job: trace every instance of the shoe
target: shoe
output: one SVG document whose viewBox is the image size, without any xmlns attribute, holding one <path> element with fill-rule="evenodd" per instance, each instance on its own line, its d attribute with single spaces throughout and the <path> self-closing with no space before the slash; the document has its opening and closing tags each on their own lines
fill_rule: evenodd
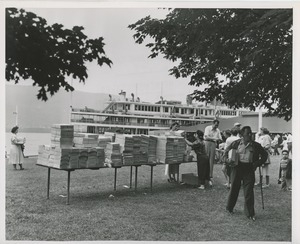
<svg viewBox="0 0 300 244">
<path fill-rule="evenodd" d="M 260 182 L 255 182 L 254 186 L 255 185 L 256 186 L 260 185 Z"/>
<path fill-rule="evenodd" d="M 212 187 L 213 185 L 213 183 L 210 179 L 208 183 L 210 184 L 208 185 Z"/>
<path fill-rule="evenodd" d="M 226 209 L 226 213 L 231 214 L 229 215 L 233 215 L 235 213 L 231 210 Z"/>
<path fill-rule="evenodd" d="M 20 168 L 20 170 L 24 170 L 24 168 Z"/>
<path fill-rule="evenodd" d="M 230 183 L 226 183 L 224 184 L 228 190 L 229 188 L 230 190 Z"/>
<path fill-rule="evenodd" d="M 271 185 L 267 184 L 269 185 L 263 185 L 262 188 L 267 188 Z"/>
<path fill-rule="evenodd" d="M 201 186 L 197 188 L 203 190 L 205 189 L 204 185 L 199 185 Z"/>
<path fill-rule="evenodd" d="M 247 218 L 253 221 L 256 221 L 256 217 L 254 216 L 250 216 Z"/>
</svg>

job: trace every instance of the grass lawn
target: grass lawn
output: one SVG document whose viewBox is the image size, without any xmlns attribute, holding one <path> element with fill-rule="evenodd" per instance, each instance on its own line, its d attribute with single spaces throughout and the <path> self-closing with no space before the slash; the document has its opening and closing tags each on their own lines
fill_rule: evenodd
<svg viewBox="0 0 300 244">
<path fill-rule="evenodd" d="M 86 170 L 78 170 L 71 173 L 70 205 L 66 205 L 67 171 L 51 170 L 50 200 L 46 200 L 47 180 L 47 169 L 35 165 L 37 158 L 27 158 L 24 167 L 24 171 L 14 171 L 12 166 L 6 162 L 6 240 L 80 241 L 95 240 L 126 240 L 149 241 L 291 241 L 291 192 L 281 190 L 277 182 L 278 175 L 279 157 L 272 156 L 272 164 L 270 168 L 270 176 L 271 186 L 264 191 L 265 210 L 262 209 L 260 187 L 255 187 L 255 207 L 257 218 L 256 222 L 248 221 L 243 212 L 243 191 L 241 190 L 236 207 L 237 212 L 233 215 L 226 215 L 225 208 L 228 191 L 223 184 L 225 180 L 221 170 L 221 165 L 216 164 L 214 170 L 214 187 L 203 191 L 191 186 L 168 183 L 164 174 L 164 166 L 154 166 L 153 194 L 150 190 L 150 167 L 146 166 L 139 167 L 137 192 L 128 188 L 129 184 L 130 167 L 125 167 L 118 170 L 117 191 L 113 192 L 114 169 Z M 180 173 L 187 173 L 196 172 L 196 163 L 189 163 L 180 165 Z"/>
</svg>

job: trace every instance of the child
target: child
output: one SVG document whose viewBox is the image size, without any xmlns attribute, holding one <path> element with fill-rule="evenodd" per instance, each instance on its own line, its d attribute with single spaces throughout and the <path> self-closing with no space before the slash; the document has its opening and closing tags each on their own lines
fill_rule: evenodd
<svg viewBox="0 0 300 244">
<path fill-rule="evenodd" d="M 282 152 L 282 156 L 283 156 L 280 162 L 279 177 L 279 181 L 278 179 L 279 184 L 281 181 L 282 185 L 282 189 L 285 190 L 291 190 L 291 180 L 292 172 L 291 174 L 292 168 L 292 161 L 289 157 L 289 151 L 287 150 L 283 150 Z"/>
</svg>

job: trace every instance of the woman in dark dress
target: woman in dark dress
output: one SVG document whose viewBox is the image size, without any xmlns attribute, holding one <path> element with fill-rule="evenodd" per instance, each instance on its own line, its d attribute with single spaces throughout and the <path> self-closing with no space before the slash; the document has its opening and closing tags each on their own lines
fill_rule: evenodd
<svg viewBox="0 0 300 244">
<path fill-rule="evenodd" d="M 198 177 L 199 185 L 198 189 L 204 190 L 205 188 L 205 180 L 209 181 L 210 179 L 209 173 L 210 169 L 209 164 L 209 159 L 206 153 L 204 140 L 203 138 L 204 134 L 201 130 L 197 130 L 194 136 L 195 136 L 196 140 L 194 142 L 190 142 L 190 141 L 186 139 L 186 143 L 193 148 L 191 149 L 194 150 L 197 155 L 197 165 Z"/>
</svg>

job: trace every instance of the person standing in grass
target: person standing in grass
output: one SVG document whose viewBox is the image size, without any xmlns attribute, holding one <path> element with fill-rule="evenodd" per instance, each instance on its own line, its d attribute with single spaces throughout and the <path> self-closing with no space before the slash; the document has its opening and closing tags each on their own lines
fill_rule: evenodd
<svg viewBox="0 0 300 244">
<path fill-rule="evenodd" d="M 165 172 L 168 176 L 168 182 L 176 182 L 176 175 L 178 178 L 179 172 L 179 164 L 166 164 L 165 168 Z M 173 122 L 170 127 L 170 134 L 172 134 L 174 132 L 179 130 L 180 126 L 178 122 Z"/>
<path fill-rule="evenodd" d="M 20 170 L 24 170 L 23 166 L 22 165 L 24 161 L 24 157 L 22 149 L 26 140 L 25 138 L 21 138 L 17 136 L 18 131 L 19 127 L 17 126 L 16 126 L 11 129 L 12 134 L 11 141 L 11 146 L 9 158 L 9 163 L 13 165 L 14 169 L 17 170 L 17 165 L 19 165 L 20 169 Z"/>
<path fill-rule="evenodd" d="M 273 154 L 274 156 L 279 155 L 280 155 L 279 150 L 278 152 L 279 144 L 279 135 L 277 135 L 279 134 L 275 135 L 273 140 L 272 141 L 271 145 L 273 149 Z"/>
<path fill-rule="evenodd" d="M 228 130 L 224 133 L 227 134 L 227 138 L 225 142 L 225 145 L 224 150 L 230 146 L 232 142 L 236 141 L 237 140 L 241 138 L 238 135 L 238 134 L 240 131 L 240 129 L 236 129 L 235 127 L 231 130 L 232 131 Z M 230 178 L 231 168 L 224 162 L 222 167 L 222 171 L 224 174 L 226 181 L 225 187 L 226 186 L 229 190 L 230 186 Z M 229 151 L 228 157 L 231 158 L 232 151 L 233 150 Z"/>
<path fill-rule="evenodd" d="M 209 184 L 212 185 L 213 175 L 213 169 L 215 160 L 216 148 L 218 142 L 223 140 L 222 139 L 222 138 L 220 130 L 218 128 L 219 124 L 219 120 L 215 119 L 212 125 L 206 127 L 204 133 L 205 146 L 207 155 L 209 157 L 210 169 L 210 179 Z"/>
<path fill-rule="evenodd" d="M 289 131 L 287 134 L 287 142 L 289 154 L 290 152 L 292 155 L 292 135 Z"/>
<path fill-rule="evenodd" d="M 194 150 L 197 156 L 197 163 L 198 181 L 199 185 L 198 189 L 204 190 L 205 188 L 205 180 L 209 181 L 210 180 L 210 176 L 209 171 L 210 170 L 209 163 L 209 159 L 206 153 L 205 146 L 203 139 L 204 134 L 201 130 L 197 130 L 194 136 L 195 136 L 196 140 L 193 142 L 188 141 L 190 140 L 185 139 L 186 143 L 193 148 L 191 149 Z"/>
<path fill-rule="evenodd" d="M 262 171 L 262 175 L 260 181 L 261 184 L 263 182 L 263 178 L 265 175 L 266 183 L 263 187 L 269 187 L 270 183 L 269 169 L 269 165 L 271 164 L 270 156 L 271 152 L 270 150 L 271 148 L 271 144 L 272 140 L 269 134 L 269 132 L 267 128 L 263 128 L 263 127 L 259 130 L 261 130 L 261 135 L 259 138 L 259 142 L 265 150 L 267 152 L 268 156 L 267 160 L 263 163 Z"/>
<path fill-rule="evenodd" d="M 241 185 L 243 184 L 244 194 L 244 211 L 247 217 L 248 218 L 254 221 L 256 220 L 254 206 L 254 194 L 255 172 L 256 168 L 260 166 L 267 160 L 268 156 L 267 152 L 263 148 L 260 144 L 252 140 L 252 131 L 250 126 L 244 126 L 241 130 L 241 134 L 242 138 L 237 140 L 233 142 L 225 149 L 224 158 L 225 162 L 231 167 L 231 173 L 230 177 L 231 181 L 231 187 L 229 193 L 226 207 L 226 211 L 232 214 L 237 201 Z M 229 150 L 233 150 L 233 155 L 231 159 L 229 159 Z"/>
<path fill-rule="evenodd" d="M 282 185 L 282 189 L 285 190 L 291 190 L 291 186 L 292 170 L 292 161 L 289 157 L 289 151 L 287 150 L 283 150 L 282 153 L 282 159 L 280 160 L 279 179 L 279 183 L 283 184 Z"/>
</svg>

